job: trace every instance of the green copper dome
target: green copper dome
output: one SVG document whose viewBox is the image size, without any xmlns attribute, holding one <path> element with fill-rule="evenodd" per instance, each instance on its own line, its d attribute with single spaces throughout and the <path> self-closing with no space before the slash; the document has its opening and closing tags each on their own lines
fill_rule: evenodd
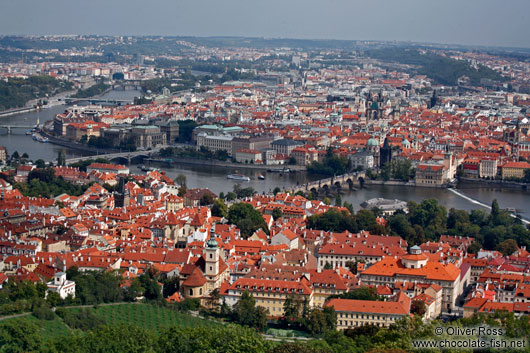
<svg viewBox="0 0 530 353">
<path fill-rule="evenodd" d="M 374 138 L 370 138 L 367 142 L 367 146 L 379 146 L 379 142 L 375 139 Z"/>
</svg>

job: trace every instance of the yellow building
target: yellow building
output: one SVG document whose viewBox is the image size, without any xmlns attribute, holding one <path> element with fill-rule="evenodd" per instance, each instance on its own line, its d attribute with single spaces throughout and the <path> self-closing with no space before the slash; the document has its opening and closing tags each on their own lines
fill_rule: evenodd
<svg viewBox="0 0 530 353">
<path fill-rule="evenodd" d="M 401 292 L 394 297 L 392 301 L 373 301 L 342 299 L 332 299 L 325 304 L 325 306 L 333 307 L 337 314 L 337 329 L 342 330 L 367 325 L 374 325 L 380 327 L 387 327 L 393 324 L 402 318 L 410 315 L 410 308 L 411 300 L 405 293 Z"/>
<path fill-rule="evenodd" d="M 526 162 L 508 162 L 502 166 L 502 179 L 504 180 L 512 178 L 523 178 L 525 173 L 525 170 L 530 169 L 530 164 Z"/>
<path fill-rule="evenodd" d="M 230 306 L 235 305 L 239 300 L 244 292 L 247 291 L 256 299 L 256 306 L 260 306 L 268 310 L 269 316 L 278 317 L 284 315 L 284 303 L 289 296 L 293 296 L 298 300 L 303 301 L 307 300 L 309 306 L 313 306 L 313 292 L 304 282 L 300 281 L 264 280 L 265 279 L 240 278 L 229 287 L 225 295 L 226 303 Z"/>
</svg>

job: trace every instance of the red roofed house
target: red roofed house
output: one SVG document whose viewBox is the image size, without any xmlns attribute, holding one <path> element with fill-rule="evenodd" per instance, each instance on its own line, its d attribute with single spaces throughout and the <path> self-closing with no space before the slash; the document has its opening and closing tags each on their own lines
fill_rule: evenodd
<svg viewBox="0 0 530 353">
<path fill-rule="evenodd" d="M 271 239 L 271 244 L 274 245 L 279 245 L 284 244 L 288 246 L 290 250 L 299 248 L 299 244 L 298 237 L 295 233 L 288 229 L 285 229 L 280 232 L 274 235 Z"/>
<path fill-rule="evenodd" d="M 525 170 L 530 169 L 530 163 L 526 162 L 508 162 L 502 166 L 502 179 L 504 180 L 512 178 L 519 178 L 519 179 L 524 177 Z"/>
<path fill-rule="evenodd" d="M 324 305 L 334 307 L 337 314 L 337 329 L 342 330 L 367 325 L 374 325 L 380 327 L 387 327 L 393 324 L 400 319 L 410 315 L 410 311 L 411 299 L 401 291 L 392 301 L 371 301 L 343 299 L 331 299 Z"/>
<path fill-rule="evenodd" d="M 117 174 L 129 174 L 129 168 L 125 166 L 106 163 L 93 163 L 87 166 L 87 173 L 90 174 L 93 170 L 105 173 L 110 172 Z"/>
<path fill-rule="evenodd" d="M 463 271 L 452 263 L 445 264 L 437 261 L 429 261 L 429 257 L 422 253 L 421 249 L 417 246 L 412 246 L 410 250 L 409 254 L 401 257 L 386 257 L 369 267 L 360 274 L 361 283 L 365 285 L 393 285 L 397 282 L 419 282 L 427 284 L 436 284 L 441 286 L 443 290 L 442 303 L 442 310 L 447 309 L 455 310 L 455 301 L 463 291 L 463 289 L 470 281 L 470 265 L 462 266 Z"/>
</svg>

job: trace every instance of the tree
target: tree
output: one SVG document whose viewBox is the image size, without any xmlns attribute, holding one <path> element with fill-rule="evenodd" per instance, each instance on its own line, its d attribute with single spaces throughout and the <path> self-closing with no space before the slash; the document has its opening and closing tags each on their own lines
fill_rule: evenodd
<svg viewBox="0 0 530 353">
<path fill-rule="evenodd" d="M 341 207 L 342 205 L 342 199 L 340 194 L 338 195 L 337 196 L 335 200 L 335 206 Z"/>
<path fill-rule="evenodd" d="M 217 217 L 227 218 L 228 216 L 228 209 L 223 199 L 219 198 L 215 200 L 211 209 L 212 216 Z"/>
<path fill-rule="evenodd" d="M 336 209 L 332 208 L 322 214 L 310 216 L 307 220 L 307 228 L 312 229 L 318 229 L 327 231 L 342 232 L 347 230 L 353 233 L 357 232 L 358 228 L 355 216 L 354 216 L 344 209 L 341 213 Z"/>
<path fill-rule="evenodd" d="M 354 213 L 354 209 L 352 204 L 346 201 L 345 201 L 343 205 L 350 213 L 351 214 L 353 215 Z"/>
<path fill-rule="evenodd" d="M 18 151 L 14 151 L 11 156 L 11 159 L 17 160 L 20 159 L 20 155 L 19 155 Z"/>
<path fill-rule="evenodd" d="M 357 222 L 358 229 L 364 230 L 368 230 L 372 229 L 377 222 L 375 214 L 372 211 L 368 210 L 359 210 L 355 216 L 355 218 Z"/>
<path fill-rule="evenodd" d="M 380 174 L 382 179 L 385 181 L 387 181 L 390 179 L 391 173 L 390 168 L 390 164 L 388 163 L 386 163 L 382 166 Z"/>
<path fill-rule="evenodd" d="M 44 343 L 38 331 L 38 327 L 34 324 L 26 320 L 6 320 L 0 324 L 0 345 L 2 352 L 28 352 L 39 351 L 43 344 Z"/>
<path fill-rule="evenodd" d="M 254 327 L 260 330 L 264 330 L 264 320 L 266 325 L 266 316 L 267 314 L 264 308 L 256 307 L 256 302 L 252 295 L 248 291 L 244 291 L 241 297 L 238 302 L 234 306 L 233 313 L 235 321 L 240 324 L 245 326 Z"/>
<path fill-rule="evenodd" d="M 214 202 L 214 197 L 209 193 L 205 193 L 201 198 L 199 202 L 200 205 L 203 206 L 212 205 Z"/>
<path fill-rule="evenodd" d="M 46 163 L 43 159 L 39 159 L 35 161 L 35 164 L 36 168 L 42 169 L 46 167 Z"/>
<path fill-rule="evenodd" d="M 411 310 L 410 308 L 411 313 L 416 315 L 423 316 L 426 312 L 426 306 L 425 302 L 418 300 L 414 300 L 411 304 Z"/>
<path fill-rule="evenodd" d="M 473 241 L 473 243 L 467 248 L 467 252 L 472 254 L 476 254 L 481 250 L 482 246 L 479 242 L 475 241 Z"/>
<path fill-rule="evenodd" d="M 313 335 L 317 335 L 325 332 L 327 328 L 326 318 L 323 312 L 320 309 L 316 308 L 310 312 L 306 325 L 307 330 Z"/>
<path fill-rule="evenodd" d="M 237 196 L 234 192 L 231 191 L 226 194 L 226 199 L 227 201 L 231 201 L 235 200 Z"/>
<path fill-rule="evenodd" d="M 261 213 L 255 209 L 251 204 L 245 203 L 236 203 L 229 208 L 228 213 L 228 221 L 232 224 L 237 225 L 240 230 L 243 237 L 248 237 L 254 233 L 257 230 L 261 228 L 268 234 L 268 228 L 263 218 Z"/>
<path fill-rule="evenodd" d="M 176 177 L 174 181 L 182 188 L 182 187 L 186 188 L 186 185 L 187 179 L 185 175 L 181 173 Z"/>
<path fill-rule="evenodd" d="M 146 299 L 153 300 L 157 300 L 162 297 L 162 293 L 160 284 L 158 282 L 158 273 L 155 268 L 150 267 L 145 271 L 137 278 L 141 286 L 144 290 L 144 295 Z"/>
<path fill-rule="evenodd" d="M 61 150 L 58 152 L 57 165 L 60 166 L 65 166 L 66 164 L 66 159 L 65 154 L 63 150 Z"/>
<path fill-rule="evenodd" d="M 289 323 L 294 323 L 299 321 L 301 317 L 301 305 L 302 303 L 299 298 L 295 297 L 295 296 L 291 294 L 287 296 L 284 302 L 283 308 L 284 312 L 283 318 Z"/>
<path fill-rule="evenodd" d="M 375 287 L 362 286 L 353 290 L 341 294 L 331 295 L 329 299 L 335 298 L 346 299 L 363 300 L 370 301 L 382 300 L 382 298 L 378 295 Z"/>
<path fill-rule="evenodd" d="M 501 252 L 504 256 L 509 256 L 511 255 L 519 249 L 517 243 L 514 239 L 507 239 L 497 245 L 497 250 Z"/>
<path fill-rule="evenodd" d="M 276 220 L 282 217 L 283 217 L 283 213 L 281 209 L 277 207 L 273 209 L 272 214 L 273 219 Z"/>
<path fill-rule="evenodd" d="M 275 195 L 281 192 L 281 188 L 277 187 L 276 186 L 273 190 L 273 194 Z"/>
</svg>

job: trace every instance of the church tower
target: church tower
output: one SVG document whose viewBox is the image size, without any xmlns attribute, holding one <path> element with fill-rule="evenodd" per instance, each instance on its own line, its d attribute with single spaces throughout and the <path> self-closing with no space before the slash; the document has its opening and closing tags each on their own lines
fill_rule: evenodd
<svg viewBox="0 0 530 353">
<path fill-rule="evenodd" d="M 205 273 L 206 277 L 210 279 L 210 278 L 219 275 L 219 262 L 220 250 L 217 242 L 215 239 L 215 225 L 212 225 L 210 232 L 210 239 L 206 242 L 205 255 Z"/>
<path fill-rule="evenodd" d="M 390 163 L 392 159 L 392 147 L 389 145 L 388 138 L 385 138 L 384 142 L 383 147 L 380 148 L 380 167 L 382 168 L 386 163 Z"/>
</svg>

